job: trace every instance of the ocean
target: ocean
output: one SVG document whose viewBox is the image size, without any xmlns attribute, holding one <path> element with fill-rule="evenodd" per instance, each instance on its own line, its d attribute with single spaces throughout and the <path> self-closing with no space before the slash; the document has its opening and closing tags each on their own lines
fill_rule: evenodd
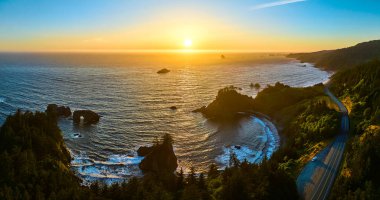
<svg viewBox="0 0 380 200">
<path fill-rule="evenodd" d="M 201 114 L 190 112 L 213 101 L 219 89 L 231 85 L 241 88 L 240 92 L 255 97 L 259 90 L 250 87 L 250 83 L 259 83 L 263 88 L 268 84 L 279 82 L 298 87 L 310 86 L 328 80 L 330 73 L 316 68 L 311 64 L 300 63 L 281 54 L 254 53 L 230 53 L 221 58 L 221 53 L 183 53 L 0 53 L 0 125 L 4 122 L 7 116 L 13 113 L 18 109 L 34 111 L 44 111 L 49 103 L 68 106 L 73 110 L 90 109 L 100 114 L 101 118 L 98 124 L 88 126 L 74 125 L 70 119 L 60 119 L 59 124 L 65 141 L 73 157 L 72 168 L 84 181 L 103 180 L 108 183 L 123 180 L 128 177 L 141 175 L 138 165 L 142 158 L 136 155 L 136 150 L 141 146 L 150 145 L 158 138 L 167 133 L 171 134 L 174 140 L 174 148 L 180 166 L 186 173 L 192 165 L 199 172 L 205 171 L 211 163 L 215 163 L 221 168 L 228 166 L 230 151 L 235 152 L 239 159 L 257 163 L 265 157 L 269 157 L 278 148 L 279 142 L 278 135 L 275 127 L 270 121 L 252 116 L 227 124 L 221 124 L 207 120 Z M 155 73 L 162 68 L 167 68 L 172 71 L 166 74 Z M 177 106 L 177 110 L 170 109 L 171 106 Z"/>
</svg>

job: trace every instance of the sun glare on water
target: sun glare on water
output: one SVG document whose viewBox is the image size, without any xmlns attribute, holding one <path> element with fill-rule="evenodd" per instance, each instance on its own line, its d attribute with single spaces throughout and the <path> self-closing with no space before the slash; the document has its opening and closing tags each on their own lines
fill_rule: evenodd
<svg viewBox="0 0 380 200">
<path fill-rule="evenodd" d="M 191 47 L 193 43 L 191 39 L 185 39 L 183 43 L 184 47 L 186 48 L 190 48 Z"/>
</svg>

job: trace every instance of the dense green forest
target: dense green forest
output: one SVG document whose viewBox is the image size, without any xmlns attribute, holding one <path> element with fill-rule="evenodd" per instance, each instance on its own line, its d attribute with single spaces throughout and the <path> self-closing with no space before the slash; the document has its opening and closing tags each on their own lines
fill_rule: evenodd
<svg viewBox="0 0 380 200">
<path fill-rule="evenodd" d="M 340 174 L 335 184 L 332 194 L 333 199 L 380 199 L 380 173 L 378 169 L 380 165 L 380 86 L 380 62 L 375 60 L 358 66 L 354 68 L 336 73 L 332 78 L 331 89 L 342 99 L 349 111 L 351 126 L 350 140 L 348 142 L 343 166 Z"/>
<path fill-rule="evenodd" d="M 1 127 L 0 132 L 0 199 L 86 199 L 85 190 L 80 187 L 80 180 L 74 175 L 70 169 L 70 163 L 71 157 L 65 146 L 61 133 L 57 125 L 55 116 L 53 116 L 38 112 L 34 113 L 17 111 L 13 116 L 9 116 Z"/>
<path fill-rule="evenodd" d="M 329 70 L 340 70 L 357 66 L 357 65 L 368 62 L 374 59 L 380 59 L 380 39 L 372 41 L 361 43 L 351 47 L 334 50 L 329 50 L 321 51 L 310 53 L 302 53 L 290 54 L 289 57 L 295 58 L 304 62 L 314 63 L 317 67 L 322 67 Z"/>
</svg>

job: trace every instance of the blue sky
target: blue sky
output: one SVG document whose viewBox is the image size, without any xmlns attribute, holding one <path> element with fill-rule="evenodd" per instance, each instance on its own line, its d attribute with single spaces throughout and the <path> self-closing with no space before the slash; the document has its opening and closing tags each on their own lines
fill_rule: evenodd
<svg viewBox="0 0 380 200">
<path fill-rule="evenodd" d="M 380 39 L 380 2 L 373 0 L 356 1 L 352 0 L 246 0 L 239 1 L 233 0 L 184 0 L 180 1 L 170 0 L 68 0 L 64 1 L 56 0 L 0 0 L 0 51 L 19 51 L 80 50 L 145 49 L 173 49 L 180 48 L 180 40 L 185 37 L 194 38 L 194 48 L 205 49 L 217 49 L 267 51 L 307 51 L 336 48 L 352 45 L 358 42 L 376 39 Z"/>
</svg>

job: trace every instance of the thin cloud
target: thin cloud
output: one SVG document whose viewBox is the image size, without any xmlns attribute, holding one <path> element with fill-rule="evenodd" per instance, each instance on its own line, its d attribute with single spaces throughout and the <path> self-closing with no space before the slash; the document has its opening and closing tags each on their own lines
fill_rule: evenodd
<svg viewBox="0 0 380 200">
<path fill-rule="evenodd" d="M 304 2 L 308 0 L 279 0 L 281 1 L 277 1 L 269 3 L 261 4 L 251 7 L 250 10 L 257 10 L 267 8 L 279 6 L 290 4 L 301 2 Z"/>
</svg>

